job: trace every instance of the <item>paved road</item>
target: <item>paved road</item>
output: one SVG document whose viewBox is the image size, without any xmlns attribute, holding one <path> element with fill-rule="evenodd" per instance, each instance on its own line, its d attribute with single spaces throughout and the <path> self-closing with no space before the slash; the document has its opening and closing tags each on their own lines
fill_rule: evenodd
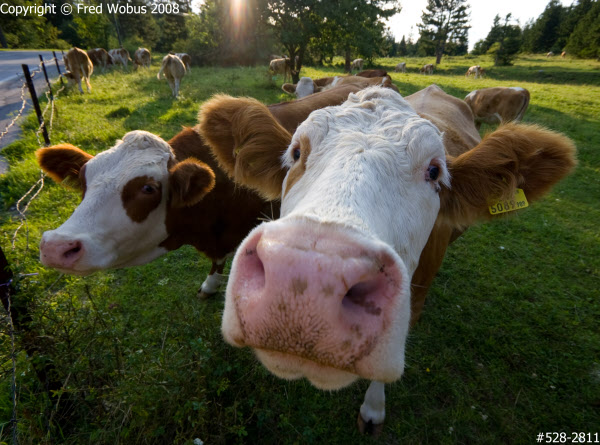
<svg viewBox="0 0 600 445">
<path fill-rule="evenodd" d="M 58 75 L 51 51 L 0 51 L 0 134 L 3 133 L 20 109 L 22 105 L 21 94 L 21 89 L 24 79 L 21 64 L 27 64 L 31 72 L 38 69 L 40 64 L 39 53 L 44 59 L 49 77 L 54 80 Z M 19 138 L 21 118 L 0 141 L 0 149 Z M 34 84 L 38 96 L 43 95 L 47 88 L 43 74 L 40 72 L 33 76 Z M 26 91 L 27 105 L 24 114 L 28 112 L 32 107 L 28 91 Z M 0 175 L 5 171 L 6 166 L 0 159 Z M 60 68 L 64 73 L 64 66 L 61 61 Z M 57 56 L 62 59 L 62 54 L 58 51 Z"/>
</svg>

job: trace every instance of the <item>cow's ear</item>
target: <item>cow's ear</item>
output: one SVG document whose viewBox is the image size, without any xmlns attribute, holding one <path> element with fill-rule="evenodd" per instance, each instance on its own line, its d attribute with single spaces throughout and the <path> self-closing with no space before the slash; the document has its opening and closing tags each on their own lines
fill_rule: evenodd
<svg viewBox="0 0 600 445">
<path fill-rule="evenodd" d="M 576 149 L 574 143 L 564 135 L 533 125 L 524 125 L 511 123 L 486 136 L 477 146 L 455 158 L 448 158 L 448 166 L 451 176 L 451 188 L 442 187 L 440 195 L 441 201 L 440 216 L 455 226 L 465 227 L 479 219 L 490 219 L 489 205 L 496 201 L 512 198 L 517 188 L 522 189 L 528 202 L 539 199 L 549 191 L 551 187 L 572 171 L 576 164 Z"/>
<path fill-rule="evenodd" d="M 296 91 L 296 86 L 295 84 L 285 83 L 282 86 L 282 90 L 287 93 L 291 95 L 294 95 Z"/>
<path fill-rule="evenodd" d="M 201 134 L 211 149 L 220 166 L 234 181 L 258 192 L 267 199 L 275 199 L 280 196 L 282 184 L 286 171 L 282 166 L 280 158 L 287 148 L 291 140 L 289 132 L 279 124 L 266 106 L 252 98 L 235 98 L 224 95 L 217 95 L 203 105 L 199 114 L 199 128 Z"/>
<path fill-rule="evenodd" d="M 67 185 L 78 187 L 80 185 L 79 176 L 81 169 L 93 156 L 70 144 L 63 144 L 50 147 L 42 148 L 36 151 L 36 157 L 40 168 L 48 174 L 55 182 L 60 183 L 66 180 Z"/>
<path fill-rule="evenodd" d="M 169 171 L 169 184 L 170 202 L 171 206 L 177 208 L 191 206 L 196 204 L 206 196 L 215 186 L 215 172 L 206 164 L 193 158 L 189 158 L 174 165 Z"/>
</svg>

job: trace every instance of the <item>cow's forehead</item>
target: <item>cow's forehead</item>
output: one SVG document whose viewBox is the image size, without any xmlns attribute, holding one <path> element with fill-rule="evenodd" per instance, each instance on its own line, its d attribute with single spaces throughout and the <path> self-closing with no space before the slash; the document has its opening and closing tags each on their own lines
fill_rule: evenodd
<svg viewBox="0 0 600 445">
<path fill-rule="evenodd" d="M 111 148 L 98 154 L 86 164 L 86 179 L 93 178 L 98 175 L 117 179 L 142 175 L 154 171 L 166 171 L 167 162 L 173 155 L 171 148 L 168 143 L 159 137 L 151 133 L 143 131 L 133 131 L 128 133 Z"/>
</svg>

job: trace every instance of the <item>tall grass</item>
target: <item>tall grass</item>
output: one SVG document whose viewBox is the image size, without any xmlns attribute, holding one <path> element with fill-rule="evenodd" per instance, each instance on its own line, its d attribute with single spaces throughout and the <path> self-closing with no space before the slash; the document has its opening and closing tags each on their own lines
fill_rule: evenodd
<svg viewBox="0 0 600 445">
<path fill-rule="evenodd" d="M 600 66 L 599 62 L 529 56 L 518 59 L 513 67 L 493 68 L 485 58 L 445 58 L 432 77 L 418 74 L 418 68 L 431 59 L 407 59 L 408 74 L 391 74 L 402 94 L 408 95 L 434 82 L 451 94 L 461 98 L 474 89 L 495 86 L 523 86 L 531 92 L 531 104 L 524 119 L 563 132 L 576 141 L 580 163 L 574 174 L 556 186 L 546 198 L 510 218 L 474 226 L 451 246 L 428 298 L 423 317 L 411 333 L 407 347 L 407 368 L 403 379 L 387 387 L 387 417 L 381 443 L 532 443 L 539 432 L 600 432 L 600 304 L 599 300 L 600 266 L 600 178 Z M 320 392 L 304 381 L 285 382 L 269 375 L 248 350 L 235 350 L 224 343 L 220 334 L 222 294 L 206 302 L 194 297 L 211 264 L 189 247 L 176 250 L 144 266 L 81 277 L 64 276 L 39 266 L 37 246 L 43 232 L 64 223 L 80 199 L 76 194 L 47 180 L 43 190 L 29 208 L 26 226 L 19 231 L 12 251 L 13 235 L 20 222 L 13 206 L 40 176 L 33 155 L 38 143 L 32 133 L 37 126 L 32 118 L 27 122 L 23 138 L 2 152 L 11 163 L 11 171 L 0 178 L 0 242 L 16 273 L 39 275 L 19 278 L 15 304 L 27 305 L 33 317 L 32 326 L 45 355 L 28 357 L 21 351 L 17 356 L 19 443 L 59 443 L 187 443 L 198 437 L 206 443 L 377 443 L 356 433 L 355 420 L 367 383 L 363 381 L 338 392 Z M 128 131 L 142 129 L 170 138 L 184 126 L 195 125 L 199 105 L 217 92 L 252 96 L 269 104 L 290 98 L 280 90 L 281 78 L 269 78 L 265 68 L 195 68 L 183 81 L 180 99 L 172 100 L 166 81 L 156 81 L 157 64 L 149 71 L 96 73 L 92 78 L 93 94 L 60 94 L 57 104 L 58 113 L 51 136 L 53 143 L 68 142 L 93 153 L 107 149 Z M 10 441 L 10 342 L 6 331 L 0 334 L 0 443 Z M 34 365 L 46 361 L 54 365 L 55 375 L 64 384 L 59 403 L 70 406 L 68 411 L 56 409 L 33 373 Z M 315 77 L 342 73 L 340 61 L 331 66 L 305 69 L 304 75 Z M 489 70 L 486 79 L 465 79 L 465 69 L 478 62 Z M 400 59 L 378 59 L 375 64 L 391 71 Z"/>
</svg>

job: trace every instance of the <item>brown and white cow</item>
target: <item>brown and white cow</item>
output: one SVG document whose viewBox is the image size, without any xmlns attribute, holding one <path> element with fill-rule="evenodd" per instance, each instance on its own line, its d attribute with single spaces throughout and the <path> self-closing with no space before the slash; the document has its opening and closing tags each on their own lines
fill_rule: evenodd
<svg viewBox="0 0 600 445">
<path fill-rule="evenodd" d="M 189 72 L 191 69 L 191 56 L 190 56 L 186 53 L 175 53 L 176 56 L 180 58 L 185 67 L 187 72 Z"/>
<path fill-rule="evenodd" d="M 140 67 L 150 68 L 151 62 L 151 54 L 149 50 L 145 48 L 139 47 L 135 52 L 133 62 L 135 71 Z"/>
<path fill-rule="evenodd" d="M 112 58 L 105 49 L 101 48 L 94 48 L 96 49 L 91 49 L 87 51 L 88 56 L 94 66 L 98 66 L 105 70 L 107 66 L 113 64 Z"/>
<path fill-rule="evenodd" d="M 110 49 L 109 54 L 113 60 L 113 64 L 121 64 L 125 69 L 128 65 L 128 62 L 132 61 L 129 53 L 127 49 L 123 48 L 119 48 L 117 49 Z"/>
<path fill-rule="evenodd" d="M 555 56 L 553 55 L 555 54 L 551 51 L 547 53 L 546 56 L 547 58 Z"/>
<path fill-rule="evenodd" d="M 389 76 L 386 70 L 382 69 L 371 69 L 367 70 L 361 71 L 354 75 L 357 76 L 367 78 L 380 77 L 384 77 Z"/>
<path fill-rule="evenodd" d="M 363 69 L 363 63 L 364 63 L 363 59 L 359 58 L 357 58 L 351 62 L 351 71 L 355 70 L 355 69 L 360 71 L 361 70 Z"/>
<path fill-rule="evenodd" d="M 477 128 L 479 129 L 482 123 L 486 123 L 490 125 L 495 125 L 503 122 L 520 121 L 528 107 L 530 100 L 530 95 L 528 90 L 520 87 L 495 87 L 476 90 L 468 94 L 464 100 L 472 109 Z"/>
<path fill-rule="evenodd" d="M 565 52 L 567 51 L 562 51 L 561 54 L 561 58 L 565 58 L 567 53 Z"/>
<path fill-rule="evenodd" d="M 65 66 L 68 70 L 64 74 L 68 81 L 69 85 L 77 84 L 78 88 L 82 94 L 83 90 L 81 84 L 82 78 L 85 82 L 88 93 L 91 92 L 91 85 L 89 79 L 93 72 L 93 64 L 85 51 L 76 47 L 74 47 L 66 53 L 64 60 Z"/>
<path fill-rule="evenodd" d="M 406 73 L 406 62 L 401 62 L 397 64 L 394 70 L 395 72 L 399 72 Z"/>
<path fill-rule="evenodd" d="M 180 58 L 172 54 L 168 54 L 163 58 L 161 67 L 157 75 L 157 79 L 160 80 L 160 77 L 163 73 L 167 80 L 172 91 L 173 98 L 178 96 L 180 85 L 182 79 L 186 73 L 185 67 Z"/>
<path fill-rule="evenodd" d="M 298 98 L 302 98 L 312 94 L 334 88 L 343 85 L 348 85 L 352 84 L 361 87 L 361 89 L 371 86 L 380 85 L 398 91 L 397 87 L 392 82 L 390 76 L 378 77 L 372 77 L 350 76 L 342 76 L 328 77 L 314 80 L 309 77 L 302 77 L 297 84 L 283 83 L 282 90 L 291 95 L 295 94 Z"/>
<path fill-rule="evenodd" d="M 472 75 L 473 75 L 475 79 L 481 77 L 481 73 L 482 67 L 479 65 L 476 65 L 469 67 L 465 75 L 465 77 L 469 77 Z"/>
<path fill-rule="evenodd" d="M 281 219 L 259 225 L 248 235 L 236 252 L 227 286 L 222 331 L 226 341 L 237 347 L 252 347 L 260 361 L 274 374 L 285 379 L 307 378 L 316 387 L 328 390 L 341 388 L 362 377 L 372 381 L 360 410 L 359 426 L 379 429 L 385 418 L 384 383 L 396 381 L 403 375 L 405 343 L 410 323 L 418 318 L 426 292 L 439 268 L 449 242 L 475 221 L 489 218 L 489 200 L 511 197 L 519 186 L 531 202 L 539 198 L 574 167 L 575 146 L 567 137 L 535 126 L 509 124 L 480 140 L 469 107 L 461 100 L 445 94 L 438 86 L 431 86 L 404 99 L 389 89 L 372 87 L 351 95 L 344 104 L 316 111 L 292 134 L 272 122 L 272 137 L 253 145 L 253 124 L 210 109 L 222 110 L 222 103 L 244 117 L 244 100 L 220 97 L 204 105 L 199 128 L 222 165 L 237 180 L 273 198 L 281 197 Z M 232 138 L 245 142 L 241 150 Z M 251 120 L 259 114 L 254 109 Z"/>
<path fill-rule="evenodd" d="M 425 74 L 433 74 L 434 70 L 434 68 L 433 64 L 426 64 L 420 69 L 420 73 Z"/>
<path fill-rule="evenodd" d="M 212 267 L 199 292 L 202 298 L 217 291 L 223 278 L 222 273 L 226 257 L 232 253 L 247 234 L 262 218 L 278 216 L 279 202 L 267 202 L 255 193 L 234 183 L 220 168 L 196 129 L 186 128 L 167 143 L 150 133 L 136 131 L 127 134 L 111 149 L 93 156 L 71 145 L 64 144 L 38 150 L 37 156 L 40 166 L 57 182 L 64 181 L 82 190 L 82 202 L 66 222 L 56 229 L 45 232 L 40 245 L 40 258 L 43 264 L 71 274 L 86 275 L 98 270 L 133 266 L 146 263 L 169 251 L 190 244 L 212 261 Z M 269 114 L 291 133 L 314 109 L 343 103 L 350 93 L 358 91 L 358 87 L 350 85 L 299 100 L 269 106 Z"/>
<path fill-rule="evenodd" d="M 284 82 L 291 77 L 291 64 L 290 59 L 286 58 L 281 58 L 279 59 L 274 59 L 270 61 L 269 67 L 269 71 L 274 75 L 284 75 Z"/>
</svg>

